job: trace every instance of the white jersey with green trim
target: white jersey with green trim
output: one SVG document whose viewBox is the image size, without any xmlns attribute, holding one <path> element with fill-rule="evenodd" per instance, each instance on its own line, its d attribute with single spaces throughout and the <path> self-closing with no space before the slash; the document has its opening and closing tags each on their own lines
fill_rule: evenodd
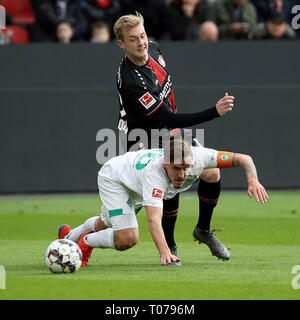
<svg viewBox="0 0 300 320">
<path fill-rule="evenodd" d="M 198 147 L 191 147 L 192 151 L 192 160 L 191 167 L 184 185 L 180 188 L 175 188 L 169 179 L 163 167 L 163 149 L 155 149 L 141 150 L 134 152 L 128 152 L 123 155 L 115 157 L 111 159 L 103 165 L 99 172 L 100 175 L 107 180 L 111 180 L 124 186 L 128 190 L 132 203 L 135 207 L 146 206 L 163 207 L 163 199 L 170 199 L 179 193 L 188 190 L 199 177 L 204 169 L 217 167 L 217 150 L 196 146 Z"/>
</svg>

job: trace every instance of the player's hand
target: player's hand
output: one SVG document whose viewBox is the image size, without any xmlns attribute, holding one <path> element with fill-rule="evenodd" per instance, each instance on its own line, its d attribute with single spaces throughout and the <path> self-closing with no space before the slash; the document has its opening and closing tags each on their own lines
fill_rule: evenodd
<svg viewBox="0 0 300 320">
<path fill-rule="evenodd" d="M 170 253 L 162 253 L 160 259 L 161 264 L 165 266 L 166 265 L 172 262 L 180 262 L 180 258 L 179 258 L 176 256 Z"/>
<path fill-rule="evenodd" d="M 218 112 L 220 116 L 222 116 L 228 112 L 231 111 L 234 106 L 234 96 L 229 96 L 227 92 L 226 92 L 223 98 L 222 98 L 217 102 L 216 107 Z"/>
<path fill-rule="evenodd" d="M 253 195 L 258 203 L 259 202 L 263 204 L 267 201 L 268 195 L 265 189 L 259 182 L 257 179 L 252 179 L 248 181 L 248 194 L 251 199 Z"/>
</svg>

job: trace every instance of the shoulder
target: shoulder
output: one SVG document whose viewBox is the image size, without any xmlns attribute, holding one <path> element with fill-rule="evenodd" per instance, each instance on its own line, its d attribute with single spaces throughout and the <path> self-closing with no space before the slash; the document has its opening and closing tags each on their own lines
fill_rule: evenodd
<svg viewBox="0 0 300 320">
<path fill-rule="evenodd" d="M 130 88 L 134 87 L 135 88 L 139 87 L 143 88 L 143 84 L 141 80 L 140 71 L 139 73 L 138 67 L 135 67 L 133 63 L 130 62 L 128 58 L 124 57 L 121 62 L 119 67 L 117 79 L 119 88 Z"/>
<path fill-rule="evenodd" d="M 206 148 L 202 146 L 192 146 L 191 149 L 192 150 L 193 162 L 195 166 L 201 165 L 202 166 L 207 158 L 209 158 L 214 157 L 215 151 L 214 149 Z"/>
<path fill-rule="evenodd" d="M 267 31 L 265 23 L 258 23 L 255 28 L 253 36 L 254 36 L 254 38 L 258 39 L 263 38 L 267 36 Z"/>
<path fill-rule="evenodd" d="M 287 23 L 286 30 L 285 34 L 286 38 L 294 38 L 296 37 L 296 33 Z"/>
<path fill-rule="evenodd" d="M 157 42 L 150 40 L 148 44 L 148 50 L 149 54 L 153 57 L 158 58 L 158 57 L 161 53 L 159 44 Z"/>
<path fill-rule="evenodd" d="M 247 14 L 251 14 L 256 16 L 257 14 L 257 12 L 254 4 L 253 4 L 249 1 L 248 1 L 243 4 L 243 8 L 242 10 Z"/>
<path fill-rule="evenodd" d="M 159 50 L 159 46 L 158 42 L 151 40 L 149 40 L 148 44 L 149 48 L 150 48 L 154 49 Z"/>
</svg>

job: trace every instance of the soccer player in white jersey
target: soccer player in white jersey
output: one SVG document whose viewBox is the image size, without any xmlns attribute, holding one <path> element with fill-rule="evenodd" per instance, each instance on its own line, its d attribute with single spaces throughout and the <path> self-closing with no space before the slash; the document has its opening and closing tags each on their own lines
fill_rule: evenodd
<svg viewBox="0 0 300 320">
<path fill-rule="evenodd" d="M 248 186 L 248 193 L 250 197 L 254 196 L 257 202 L 263 203 L 267 201 L 268 195 L 264 188 L 259 182 L 255 166 L 250 155 L 219 151 L 202 147 L 192 147 L 182 139 L 171 139 L 164 149 L 156 149 L 142 150 L 135 152 L 128 152 L 121 156 L 114 157 L 105 164 L 98 173 L 99 194 L 103 204 L 100 216 L 90 218 L 78 227 L 72 230 L 68 225 L 64 225 L 59 228 L 59 238 L 66 238 L 77 242 L 82 251 L 83 256 L 82 267 L 86 267 L 93 248 L 110 248 L 122 251 L 133 247 L 139 240 L 139 232 L 136 214 L 140 208 L 145 207 L 150 232 L 160 254 L 160 263 L 164 265 L 180 263 L 180 258 L 172 254 L 167 244 L 161 224 L 161 219 L 163 212 L 163 199 L 169 199 L 186 190 L 197 180 L 204 169 L 213 168 L 241 167 L 246 175 Z M 230 255 L 228 250 L 215 238 L 212 232 L 208 232 L 203 242 L 209 246 L 212 253 L 216 250 L 223 250 L 224 261 L 229 259 Z M 210 247 L 208 243 L 213 241 L 215 247 Z"/>
</svg>

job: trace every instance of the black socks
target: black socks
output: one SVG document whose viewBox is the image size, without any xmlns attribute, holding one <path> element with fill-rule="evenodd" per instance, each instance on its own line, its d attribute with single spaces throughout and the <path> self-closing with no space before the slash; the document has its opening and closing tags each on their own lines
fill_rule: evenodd
<svg viewBox="0 0 300 320">
<path fill-rule="evenodd" d="M 199 207 L 199 217 L 198 221 L 197 226 L 200 230 L 205 230 L 210 231 L 210 223 L 212 218 L 213 210 L 217 204 L 220 193 L 221 185 L 221 181 L 214 183 L 209 183 L 201 179 L 200 179 L 198 187 Z"/>
<path fill-rule="evenodd" d="M 214 183 L 209 183 L 201 179 L 200 180 L 198 186 L 199 208 L 199 216 L 197 226 L 201 230 L 210 230 L 210 223 L 212 218 L 213 210 L 217 204 L 220 193 L 221 185 L 221 181 Z M 169 247 L 175 246 L 174 233 L 175 224 L 176 222 L 179 204 L 179 194 L 172 199 L 168 200 L 164 200 L 164 204 L 162 221 L 162 225 L 167 243 Z"/>
</svg>

